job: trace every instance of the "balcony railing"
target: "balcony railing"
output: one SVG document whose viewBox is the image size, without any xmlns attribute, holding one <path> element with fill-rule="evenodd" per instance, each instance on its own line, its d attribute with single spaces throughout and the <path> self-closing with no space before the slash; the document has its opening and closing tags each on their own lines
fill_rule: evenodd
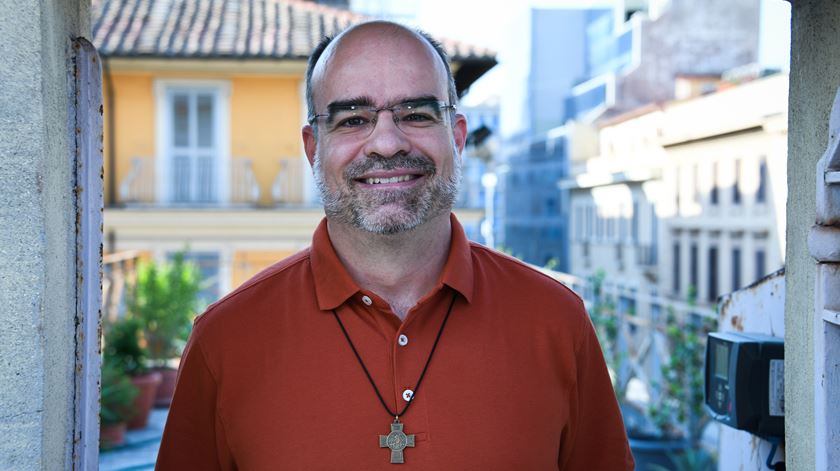
<svg viewBox="0 0 840 471">
<path fill-rule="evenodd" d="M 183 204 L 197 203 L 202 204 L 210 203 L 239 204 L 252 205 L 258 203 L 260 196 L 260 188 L 253 170 L 252 160 L 244 158 L 236 158 L 232 159 L 226 172 L 229 176 L 229 201 L 221 201 L 219 187 L 215 182 L 214 174 L 217 170 L 211 160 L 200 160 L 193 167 L 177 160 L 173 162 L 172 173 L 172 180 L 169 184 L 170 201 L 163 202 L 157 193 L 158 183 L 155 157 L 134 157 L 131 162 L 131 167 L 128 174 L 121 182 L 119 188 L 119 196 L 122 203 L 130 205 Z M 194 171 L 197 175 L 190 175 L 190 171 Z"/>
<path fill-rule="evenodd" d="M 672 354 L 674 326 L 700 326 L 712 324 L 717 320 L 716 311 L 712 308 L 697 305 L 691 302 L 645 293 L 613 283 L 575 277 L 564 273 L 543 270 L 576 291 L 582 298 L 596 326 L 601 325 L 606 329 L 599 328 L 599 338 L 606 343 L 605 354 L 613 374 L 617 391 L 630 401 L 653 408 L 659 407 L 663 398 L 661 394 L 663 380 L 663 366 L 669 363 Z M 704 337 L 695 339 L 702 344 Z M 701 345 L 695 347 L 702 349 Z"/>
<path fill-rule="evenodd" d="M 103 255 L 102 298 L 103 307 L 102 314 L 107 321 L 113 322 L 124 314 L 126 296 L 129 288 L 135 284 L 137 264 L 140 258 L 138 251 L 124 251 Z"/>
<path fill-rule="evenodd" d="M 301 205 L 304 201 L 304 184 L 303 186 L 304 168 L 302 159 L 295 157 L 281 158 L 279 162 L 280 167 L 272 185 L 271 192 L 272 198 L 274 203 L 280 205 Z"/>
</svg>

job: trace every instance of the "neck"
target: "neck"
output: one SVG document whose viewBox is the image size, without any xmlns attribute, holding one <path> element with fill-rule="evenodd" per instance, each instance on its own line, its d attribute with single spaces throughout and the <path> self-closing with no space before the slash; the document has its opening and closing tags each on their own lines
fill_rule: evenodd
<svg viewBox="0 0 840 471">
<path fill-rule="evenodd" d="M 451 229 L 449 214 L 445 213 L 410 231 L 389 235 L 374 234 L 328 220 L 328 229 L 331 241 L 339 258 L 358 285 L 373 292 L 388 302 L 395 313 L 404 320 L 409 310 L 425 295 L 433 289 L 441 274 L 449 252 Z"/>
</svg>

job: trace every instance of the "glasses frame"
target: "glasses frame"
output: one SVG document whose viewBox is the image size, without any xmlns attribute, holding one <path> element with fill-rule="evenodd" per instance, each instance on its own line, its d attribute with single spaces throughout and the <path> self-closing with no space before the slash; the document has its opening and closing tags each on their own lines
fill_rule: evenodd
<svg viewBox="0 0 840 471">
<path fill-rule="evenodd" d="M 446 113 L 453 114 L 457 111 L 457 105 L 440 100 L 419 100 L 415 101 L 408 101 L 389 106 L 379 107 L 363 105 L 353 105 L 337 107 L 343 110 L 353 111 L 358 110 L 367 111 L 373 114 L 372 125 L 369 132 L 365 137 L 370 136 L 378 123 L 378 117 L 380 112 L 385 111 L 390 111 L 394 117 L 393 120 L 396 126 L 401 132 L 406 133 L 399 123 L 402 120 L 396 118 L 398 111 L 405 107 L 413 105 L 418 106 L 426 104 L 436 104 L 439 108 L 442 118 Z M 321 113 L 310 116 L 308 120 L 310 125 L 314 125 L 322 118 L 328 118 L 333 113 Z"/>
</svg>

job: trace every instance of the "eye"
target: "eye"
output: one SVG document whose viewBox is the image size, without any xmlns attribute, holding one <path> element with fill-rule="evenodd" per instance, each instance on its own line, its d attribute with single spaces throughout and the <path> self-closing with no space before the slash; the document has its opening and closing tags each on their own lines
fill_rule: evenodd
<svg viewBox="0 0 840 471">
<path fill-rule="evenodd" d="M 409 125 L 416 126 L 426 126 L 435 124 L 440 120 L 438 111 L 435 106 L 425 104 L 420 105 L 407 105 L 399 112 L 399 120 Z"/>
<path fill-rule="evenodd" d="M 370 118 L 365 113 L 361 113 L 357 111 L 344 111 L 335 113 L 332 119 L 333 124 L 331 128 L 333 130 L 351 130 L 355 128 L 366 127 L 370 122 Z"/>
<path fill-rule="evenodd" d="M 342 119 L 337 121 L 337 127 L 355 127 L 362 126 L 368 123 L 368 120 L 363 117 L 359 116 L 353 116 L 348 118 Z"/>
<path fill-rule="evenodd" d="M 433 122 L 436 120 L 434 116 L 428 113 L 421 112 L 417 111 L 413 111 L 409 113 L 400 117 L 400 121 L 421 123 L 424 122 Z"/>
</svg>

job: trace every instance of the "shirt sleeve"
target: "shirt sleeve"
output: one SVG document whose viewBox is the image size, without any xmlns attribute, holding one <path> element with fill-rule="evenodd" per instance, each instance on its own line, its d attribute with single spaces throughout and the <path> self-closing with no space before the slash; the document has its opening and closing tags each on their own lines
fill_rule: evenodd
<svg viewBox="0 0 840 471">
<path fill-rule="evenodd" d="M 571 391 L 569 409 L 570 413 L 568 427 L 564 431 L 561 443 L 558 464 L 560 469 L 565 471 L 602 470 L 634 470 L 634 463 L 623 422 L 601 349 L 591 322 L 586 314 L 579 338 L 580 342 L 576 354 L 576 384 Z"/>
<path fill-rule="evenodd" d="M 182 356 L 175 391 L 167 419 L 156 464 L 155 471 L 169 471 L 193 469 L 210 470 L 235 470 L 236 466 L 226 442 L 223 425 L 217 410 L 217 398 L 218 386 L 207 363 L 199 341 L 200 334 L 199 329 L 194 329 Z"/>
</svg>

